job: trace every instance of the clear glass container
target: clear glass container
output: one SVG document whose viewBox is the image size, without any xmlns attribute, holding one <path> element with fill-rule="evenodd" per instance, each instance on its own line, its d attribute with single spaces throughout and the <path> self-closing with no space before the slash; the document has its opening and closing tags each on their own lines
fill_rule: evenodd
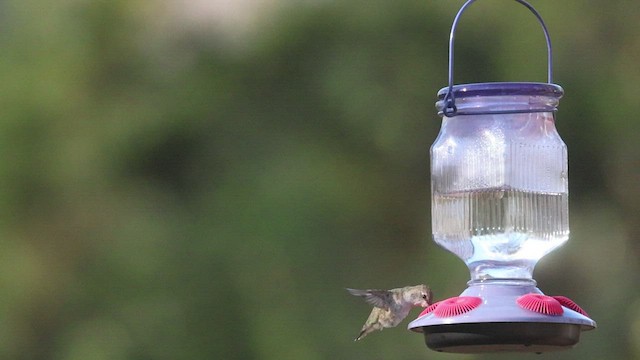
<svg viewBox="0 0 640 360">
<path fill-rule="evenodd" d="M 568 209 L 568 181 L 567 148 L 556 130 L 554 111 L 563 92 L 561 86 L 545 83 L 482 83 L 453 86 L 457 115 L 443 116 L 440 133 L 431 148 L 432 222 L 433 237 L 436 243 L 460 257 L 468 265 L 472 281 L 495 279 L 531 279 L 534 268 L 539 259 L 567 241 L 569 236 Z M 439 91 L 438 109 L 443 110 L 448 87 Z"/>
</svg>

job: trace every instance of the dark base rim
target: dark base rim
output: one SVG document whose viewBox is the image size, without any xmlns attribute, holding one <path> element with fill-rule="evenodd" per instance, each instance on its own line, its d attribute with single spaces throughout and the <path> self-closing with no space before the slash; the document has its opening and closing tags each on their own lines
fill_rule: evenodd
<svg viewBox="0 0 640 360">
<path fill-rule="evenodd" d="M 506 322 L 504 323 L 488 323 L 448 324 L 423 327 L 426 345 L 431 349 L 439 352 L 462 353 L 510 352 L 532 352 L 539 353 L 567 349 L 578 343 L 581 330 L 581 325 L 557 323 L 522 323 Z"/>
</svg>

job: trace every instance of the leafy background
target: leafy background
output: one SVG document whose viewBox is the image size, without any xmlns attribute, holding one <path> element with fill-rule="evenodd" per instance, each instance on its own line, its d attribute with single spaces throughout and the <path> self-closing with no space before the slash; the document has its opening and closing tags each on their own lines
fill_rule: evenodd
<svg viewBox="0 0 640 360">
<path fill-rule="evenodd" d="M 440 127 L 433 105 L 436 91 L 446 84 L 447 39 L 452 18 L 463 1 L 355 0 L 284 1 L 194 2 L 125 0 L 7 0 L 0 3 L 0 212 L 0 359 L 483 359 L 514 356 L 439 354 L 426 349 L 421 336 L 400 327 L 371 335 L 359 344 L 352 341 L 369 312 L 367 305 L 343 291 L 345 287 L 386 288 L 427 282 L 439 299 L 460 294 L 469 276 L 462 262 L 430 241 L 428 150 Z M 565 88 L 556 126 L 570 149 L 570 242 L 541 261 L 534 275 L 544 293 L 567 295 L 583 306 L 598 323 L 598 330 L 585 333 L 575 350 L 541 355 L 548 359 L 640 359 L 640 296 L 638 275 L 640 192 L 639 106 L 640 8 L 632 0 L 534 1 L 546 21 L 554 42 L 555 81 Z M 463 18 L 457 38 L 456 82 L 509 81 L 543 81 L 546 72 L 544 40 L 535 19 L 521 6 L 506 0 L 485 0 L 473 5 Z"/>
</svg>

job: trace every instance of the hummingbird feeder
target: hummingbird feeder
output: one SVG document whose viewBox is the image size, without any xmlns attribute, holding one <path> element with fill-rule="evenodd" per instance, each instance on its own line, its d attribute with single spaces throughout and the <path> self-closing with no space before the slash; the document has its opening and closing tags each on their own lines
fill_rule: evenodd
<svg viewBox="0 0 640 360">
<path fill-rule="evenodd" d="M 546 83 L 518 82 L 497 82 L 454 85 L 453 76 L 455 31 L 461 15 L 475 0 L 468 0 L 460 9 L 453 22 L 449 41 L 448 86 L 439 91 L 436 106 L 443 119 L 439 135 L 431 148 L 432 227 L 434 241 L 463 260 L 470 270 L 471 279 L 460 296 L 443 300 L 428 307 L 409 325 L 409 329 L 424 334 L 426 345 L 436 351 L 462 353 L 517 351 L 537 353 L 565 349 L 578 343 L 581 331 L 594 329 L 597 325 L 576 303 L 564 296 L 547 296 L 540 291 L 532 275 L 536 263 L 544 256 L 566 242 L 569 237 L 568 210 L 568 180 L 567 149 L 555 127 L 555 113 L 564 89 L 552 82 L 552 48 L 547 28 L 539 13 L 527 1 L 515 0 L 529 9 L 537 17 L 546 37 L 548 78 Z"/>
</svg>

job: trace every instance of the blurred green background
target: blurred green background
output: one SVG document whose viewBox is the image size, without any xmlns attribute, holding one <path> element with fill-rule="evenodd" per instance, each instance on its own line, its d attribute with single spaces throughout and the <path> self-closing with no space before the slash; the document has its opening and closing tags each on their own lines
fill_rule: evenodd
<svg viewBox="0 0 640 360">
<path fill-rule="evenodd" d="M 447 39 L 452 18 L 464 1 L 356 0 L 279 1 L 7 0 L 0 2 L 0 246 L 0 359 L 451 359 L 516 358 L 512 355 L 466 356 L 436 353 L 425 348 L 422 336 L 406 330 L 406 324 L 353 342 L 370 309 L 364 302 L 347 294 L 344 288 L 389 288 L 424 282 L 431 285 L 438 299 L 458 295 L 470 277 L 463 263 L 430 241 L 429 148 L 440 128 L 433 104 L 437 90 L 446 85 Z M 640 359 L 640 301 L 638 257 L 640 253 L 640 101 L 640 7 L 631 0 L 556 1 L 531 0 L 547 22 L 554 44 L 555 82 L 565 87 L 556 126 L 569 148 L 571 241 L 539 262 L 534 276 L 545 293 L 567 295 L 585 308 L 598 323 L 598 330 L 584 333 L 576 349 L 539 356 L 546 359 Z M 457 38 L 456 82 L 546 80 L 544 37 L 534 17 L 522 6 L 507 0 L 482 0 L 472 6 L 462 19 Z"/>
</svg>

